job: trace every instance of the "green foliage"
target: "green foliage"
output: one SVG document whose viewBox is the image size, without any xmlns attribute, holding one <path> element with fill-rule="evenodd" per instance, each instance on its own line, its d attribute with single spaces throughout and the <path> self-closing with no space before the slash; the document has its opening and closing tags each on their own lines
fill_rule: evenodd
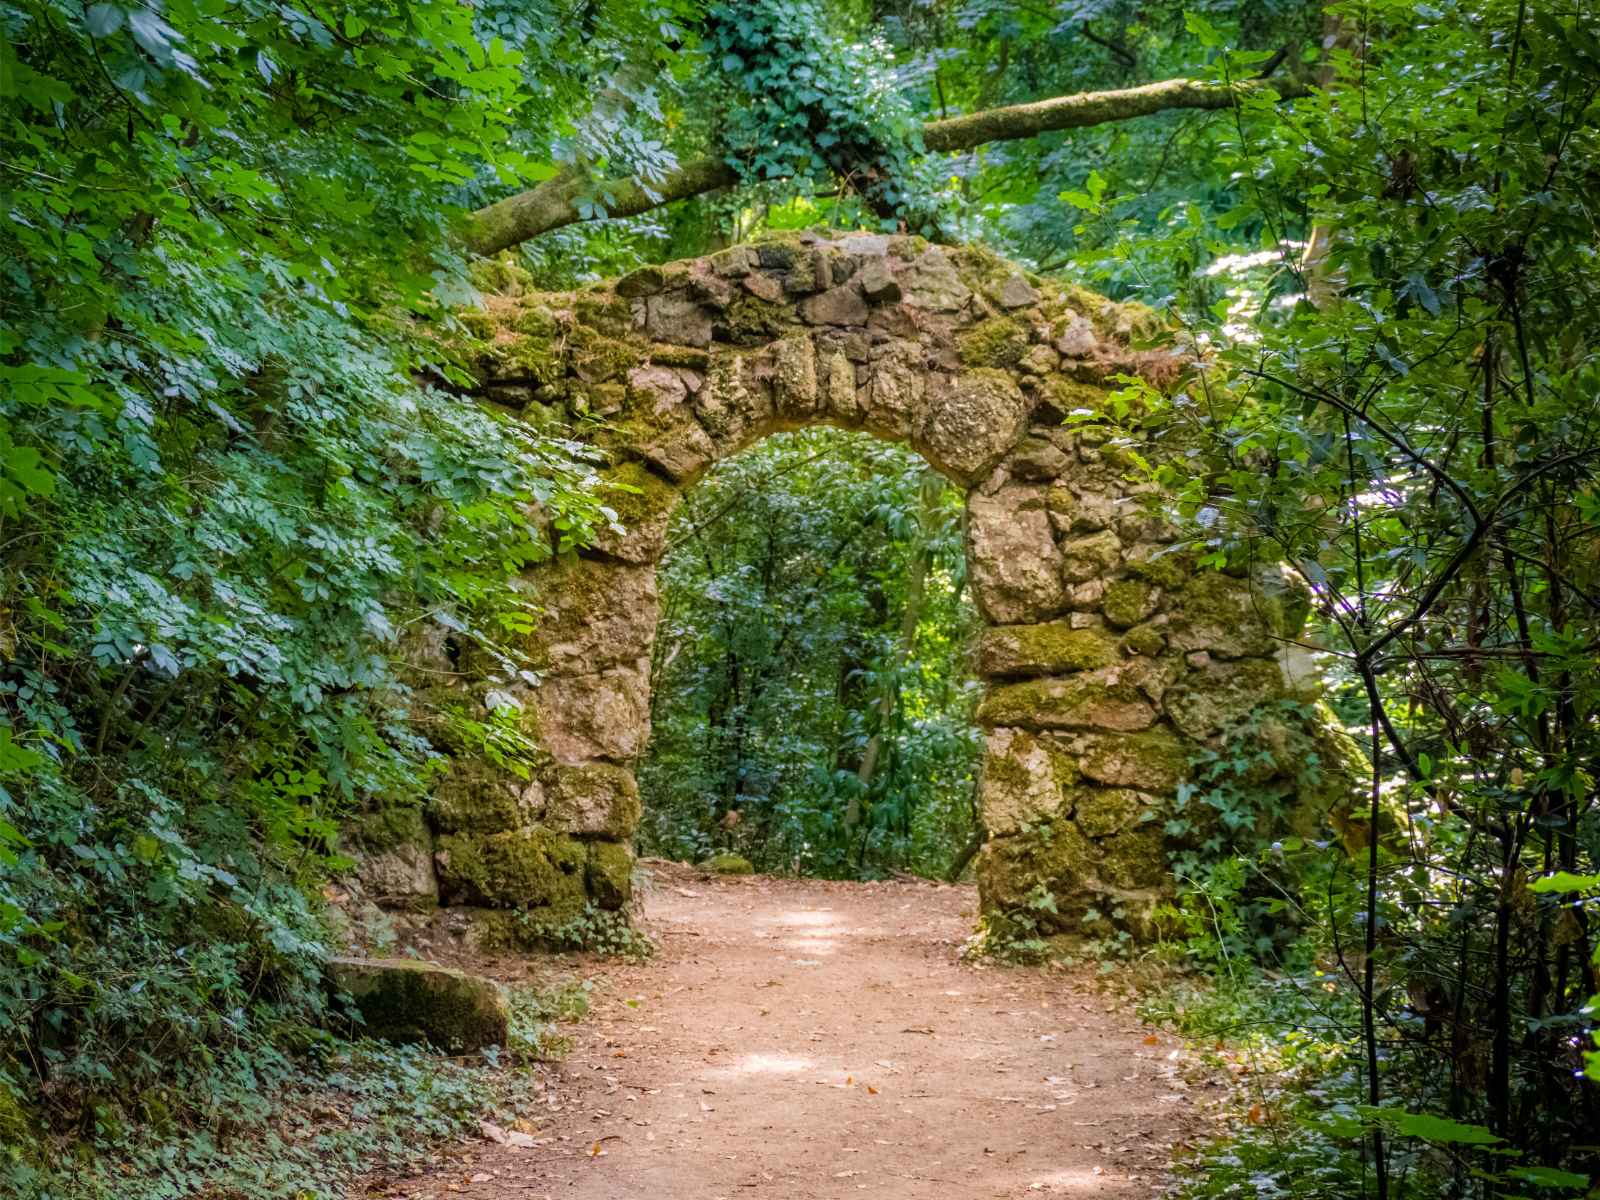
<svg viewBox="0 0 1600 1200">
<path fill-rule="evenodd" d="M 560 1061 L 571 1051 L 571 1039 L 559 1031 L 559 1025 L 575 1023 L 588 1013 L 592 981 L 567 979 L 552 985 L 521 985 L 508 988 L 507 999 L 511 1017 L 508 1049 L 517 1055 L 539 1062 Z"/>
<path fill-rule="evenodd" d="M 1274 874 L 1287 875 L 1285 853 L 1303 849 L 1300 839 L 1281 839 L 1286 819 L 1293 805 L 1321 782 L 1324 768 L 1308 727 L 1315 714 L 1300 701 L 1282 700 L 1260 706 L 1219 735 L 1217 747 L 1199 747 L 1190 762 L 1191 777 L 1180 783 L 1164 827 L 1178 892 L 1174 906 L 1163 907 L 1163 915 L 1187 934 L 1190 954 L 1217 963 L 1240 956 L 1270 963 L 1297 938 L 1298 924 L 1291 900 Z M 1293 888 L 1302 890 L 1310 881 L 1295 878 Z"/>
<path fill-rule="evenodd" d="M 1378 754 L 1365 812 L 1345 815 L 1345 842 L 1299 846 L 1286 862 L 1257 866 L 1355 985 L 1357 1079 L 1347 1093 L 1373 1112 L 1351 1134 L 1364 1139 L 1376 1194 L 1404 1195 L 1412 1137 L 1462 1126 L 1486 1128 L 1498 1143 L 1434 1142 L 1427 1161 L 1446 1195 L 1498 1195 L 1596 1169 L 1589 1131 L 1600 1117 L 1600 1094 L 1582 1078 L 1594 1024 L 1593 893 L 1561 886 L 1595 873 L 1600 844 L 1594 780 L 1600 676 L 1591 648 L 1600 634 L 1598 358 L 1581 316 L 1597 301 L 1596 240 L 1587 200 L 1593 189 L 1600 65 L 1592 13 L 1558 15 L 1494 0 L 1422 8 L 1402 3 L 1335 7 L 1326 89 L 1286 109 L 1250 101 L 1221 140 L 1216 165 L 1231 179 L 1227 225 L 1260 230 L 1257 245 L 1218 246 L 1205 226 L 1175 211 L 1160 248 L 1184 264 L 1228 263 L 1226 294 L 1179 290 L 1174 320 L 1209 359 L 1172 408 L 1175 438 L 1204 449 L 1155 474 L 1206 528 L 1196 548 L 1217 565 L 1287 559 L 1313 584 L 1323 642 L 1336 652 L 1340 708 Z M 1236 79 L 1247 63 L 1217 52 L 1215 74 Z M 1504 1148 L 1526 1175 L 1511 1183 Z M 1245 895 L 1236 871 L 1224 893 Z"/>
<path fill-rule="evenodd" d="M 288 1056 L 263 1047 L 226 1054 L 217 1069 L 228 1078 L 223 1101 L 199 1116 L 195 1128 L 177 1111 L 153 1102 L 141 1122 L 123 1122 L 110 1110 L 97 1113 L 94 1141 L 51 1140 L 34 1155 L 0 1160 L 0 1192 L 22 1200 L 160 1200 L 176 1196 L 218 1195 L 243 1200 L 344 1200 L 358 1176 L 374 1170 L 401 1172 L 420 1163 L 428 1146 L 476 1132 L 485 1115 L 509 1122 L 532 1113 L 542 1094 L 535 1073 L 526 1067 L 491 1068 L 441 1058 L 420 1048 L 367 1041 L 339 1043 L 324 1039 L 313 1043 L 308 1054 Z"/>
<path fill-rule="evenodd" d="M 777 437 L 715 468 L 684 503 L 670 536 L 672 549 L 663 567 L 664 614 L 655 650 L 653 740 L 639 774 L 646 807 L 642 849 L 696 862 L 721 849 L 737 850 L 763 869 L 835 877 L 874 877 L 893 869 L 942 875 L 970 834 L 978 745 L 969 719 L 974 695 L 962 655 L 974 619 L 966 598 L 958 496 L 910 452 L 862 437 L 821 430 Z"/>
<path fill-rule="evenodd" d="M 556 22 L 511 46 L 540 6 L 346 5 L 306 12 L 269 5 L 84 5 L 31 0 L 1 6 L 0 123 L 7 215 L 0 237 L 0 944 L 0 1083 L 44 1129 L 79 1127 L 103 1144 L 142 1124 L 163 1130 L 184 1155 L 224 1155 L 205 1131 L 249 1094 L 284 1095 L 292 1073 L 287 1052 L 320 1017 L 325 943 L 316 886 L 338 859 L 341 817 L 361 804 L 414 801 L 432 772 L 431 735 L 495 749 L 494 714 L 445 711 L 412 686 L 420 645 L 448 637 L 521 669 L 510 640 L 531 618 L 509 577 L 550 551 L 532 506 L 580 530 L 599 510 L 583 490 L 590 463 L 441 387 L 454 368 L 431 358 L 415 327 L 471 293 L 447 230 L 483 183 L 520 184 L 549 174 L 548 158 L 513 123 L 537 123 L 580 94 L 584 56 Z M 130 1147 L 138 1171 L 158 1160 Z"/>
<path fill-rule="evenodd" d="M 648 958 L 656 951 L 654 942 L 637 927 L 626 911 L 606 910 L 588 901 L 581 911 L 567 918 L 554 919 L 521 909 L 513 914 L 520 930 L 519 941 L 561 952 L 585 952 L 636 960 Z"/>
<path fill-rule="evenodd" d="M 935 218 L 929 203 L 929 186 L 914 162 L 921 150 L 920 119 L 898 91 L 889 67 L 889 48 L 879 39 L 854 39 L 837 31 L 822 0 L 752 0 L 738 3 L 713 3 L 708 7 L 705 47 L 715 82 L 713 96 L 724 118 L 717 129 L 723 151 L 748 181 L 791 179 L 810 189 L 830 190 L 837 180 L 862 199 L 870 213 L 889 230 L 908 225 L 913 232 L 934 233 Z"/>
</svg>

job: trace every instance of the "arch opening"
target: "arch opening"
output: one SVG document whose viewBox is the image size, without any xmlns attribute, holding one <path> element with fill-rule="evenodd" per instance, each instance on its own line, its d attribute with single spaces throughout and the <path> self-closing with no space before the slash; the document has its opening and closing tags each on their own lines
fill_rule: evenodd
<svg viewBox="0 0 1600 1200">
<path fill-rule="evenodd" d="M 972 720 L 978 689 L 969 660 L 978 620 L 967 585 L 962 532 L 964 495 L 911 450 L 863 434 L 820 428 L 775 434 L 715 466 L 689 491 L 672 521 L 658 575 L 662 614 L 651 658 L 651 740 L 637 771 L 644 806 L 637 846 L 642 854 L 696 862 L 731 854 L 762 870 L 835 878 L 875 878 L 902 870 L 942 879 L 975 853 L 976 783 L 981 743 Z"/>
</svg>

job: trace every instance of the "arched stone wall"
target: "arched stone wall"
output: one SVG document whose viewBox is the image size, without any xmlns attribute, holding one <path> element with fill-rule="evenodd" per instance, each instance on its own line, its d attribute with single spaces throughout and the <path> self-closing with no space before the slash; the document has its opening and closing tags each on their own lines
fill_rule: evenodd
<svg viewBox="0 0 1600 1200">
<path fill-rule="evenodd" d="M 631 767 L 649 741 L 649 657 L 659 609 L 655 573 L 677 499 L 710 465 L 776 430 L 826 423 L 905 442 L 967 491 L 968 568 L 985 627 L 974 654 L 986 691 L 976 717 L 988 737 L 979 798 L 989 838 L 977 864 L 982 903 L 993 920 L 1026 910 L 1051 933 L 1143 927 L 1168 878 L 1162 828 L 1193 752 L 1262 701 L 1287 694 L 1281 642 L 1303 618 L 1306 598 L 1280 571 L 1241 577 L 1196 569 L 1154 490 L 1132 478 L 1132 452 L 1164 454 L 1157 433 L 1127 435 L 1095 420 L 1117 372 L 1172 382 L 1176 360 L 1127 348 L 1145 313 L 1028 276 L 982 251 L 943 249 L 913 238 L 803 235 L 637 272 L 613 283 L 559 296 L 525 291 L 509 275 L 470 322 L 479 395 L 537 425 L 580 427 L 606 455 L 621 531 L 528 573 L 527 583 L 547 612 L 528 642 L 541 674 L 538 684 L 495 676 L 492 664 L 459 657 L 440 667 L 458 696 L 512 698 L 547 756 L 527 780 L 463 755 L 435 790 L 419 845 L 384 869 L 427 886 L 428 865 L 443 903 L 530 910 L 558 922 L 590 902 L 611 909 L 626 903 L 640 802 Z"/>
</svg>

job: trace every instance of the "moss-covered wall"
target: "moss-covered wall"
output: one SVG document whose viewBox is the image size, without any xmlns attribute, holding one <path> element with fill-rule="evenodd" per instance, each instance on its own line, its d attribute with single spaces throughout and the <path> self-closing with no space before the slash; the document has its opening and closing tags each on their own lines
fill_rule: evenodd
<svg viewBox="0 0 1600 1200">
<path fill-rule="evenodd" d="M 703 259 L 650 268 L 570 295 L 529 291 L 514 268 L 498 267 L 484 309 L 469 316 L 470 342 L 457 348 L 485 400 L 538 425 L 580 429 L 609 459 L 603 472 L 622 531 L 606 531 L 592 548 L 529 572 L 527 582 L 547 611 L 527 646 L 543 674 L 536 685 L 494 679 L 457 659 L 452 667 L 457 702 L 479 704 L 490 686 L 515 696 L 547 760 L 525 780 L 464 756 L 436 788 L 427 816 L 437 896 L 451 902 L 569 916 L 588 902 L 615 909 L 629 898 L 629 842 L 641 814 L 631 767 L 649 739 L 648 661 L 658 613 L 654 572 L 678 497 L 712 464 L 774 431 L 824 422 L 906 442 L 968 491 L 968 554 L 976 600 L 988 627 L 974 653 L 988 692 L 977 714 L 989 742 L 980 795 L 989 839 L 977 866 L 984 910 L 999 923 L 1025 904 L 1049 934 L 1078 935 L 1105 920 L 1140 931 L 1167 884 L 1161 826 L 1193 751 L 1250 708 L 1287 690 L 1274 654 L 1305 613 L 1304 595 L 1279 572 L 1253 579 L 1196 570 L 1152 487 L 1132 478 L 1130 449 L 1156 458 L 1159 442 L 1094 419 L 1113 375 L 1135 372 L 1165 387 L 1182 373 L 1178 359 L 1128 348 L 1149 313 L 1024 274 L 980 249 L 954 250 L 903 237 L 802 235 L 733 248 Z M 388 850 L 386 887 L 405 875 Z"/>
</svg>

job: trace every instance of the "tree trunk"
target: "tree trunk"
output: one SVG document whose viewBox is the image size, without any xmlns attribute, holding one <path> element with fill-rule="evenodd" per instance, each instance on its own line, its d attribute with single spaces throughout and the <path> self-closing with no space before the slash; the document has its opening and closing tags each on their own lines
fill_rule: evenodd
<svg viewBox="0 0 1600 1200">
<path fill-rule="evenodd" d="M 593 181 L 572 167 L 533 188 L 471 213 L 463 236 L 468 250 L 487 257 L 553 229 L 595 218 L 597 208 L 608 218 L 635 216 L 669 203 L 740 182 L 739 171 L 720 157 L 708 156 L 690 160 L 659 180 L 641 181 L 634 178 Z M 1268 91 L 1282 99 L 1307 95 L 1307 86 L 1296 82 L 1253 80 L 1227 85 L 1179 78 L 1123 89 L 1083 93 L 992 109 L 923 124 L 921 141 L 929 152 L 965 151 L 989 142 L 1022 139 L 1052 131 L 1110 123 L 1175 109 L 1224 109 L 1245 96 Z M 606 199 L 605 204 L 579 208 L 578 201 L 588 193 Z"/>
</svg>

